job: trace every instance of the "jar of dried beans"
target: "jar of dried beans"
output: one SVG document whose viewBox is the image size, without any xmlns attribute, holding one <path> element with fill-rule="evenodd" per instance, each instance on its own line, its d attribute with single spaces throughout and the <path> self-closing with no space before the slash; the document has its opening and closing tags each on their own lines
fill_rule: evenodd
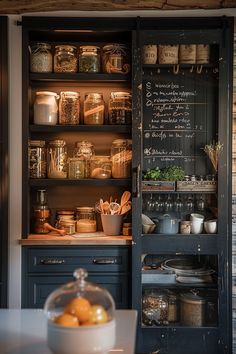
<svg viewBox="0 0 236 354">
<path fill-rule="evenodd" d="M 79 124 L 80 116 L 80 96 L 78 92 L 75 92 L 65 91 L 60 93 L 59 110 L 59 124 L 64 125 L 74 125 Z"/>
<path fill-rule="evenodd" d="M 132 105 L 131 94 L 127 92 L 111 92 L 110 98 L 108 106 L 109 124 L 131 124 L 132 118 Z"/>
<path fill-rule="evenodd" d="M 67 45 L 57 45 L 56 47 L 55 45 L 54 65 L 54 72 L 68 72 L 73 73 L 77 72 L 78 66 L 77 52 L 77 48 L 75 46 Z"/>
<path fill-rule="evenodd" d="M 132 148 L 131 141 L 124 139 L 117 139 L 112 142 L 111 149 L 112 172 L 112 177 L 115 178 L 127 178 L 131 177 L 131 173 L 132 153 Z"/>
<path fill-rule="evenodd" d="M 37 72 L 41 73 L 46 72 L 52 72 L 52 58 L 51 45 L 47 43 L 37 43 L 31 46 L 30 55 L 30 71 L 33 72 Z"/>
<path fill-rule="evenodd" d="M 79 72 L 84 73 L 95 73 L 100 72 L 100 48 L 95 46 L 82 46 L 80 47 L 79 58 Z"/>
<path fill-rule="evenodd" d="M 85 95 L 84 108 L 84 124 L 89 125 L 102 125 L 104 122 L 104 112 L 105 106 L 103 98 L 103 95 L 100 93 L 89 93 Z"/>
<path fill-rule="evenodd" d="M 67 178 L 67 151 L 66 142 L 63 140 L 54 140 L 49 142 L 47 152 L 47 174 L 48 178 Z"/>
<path fill-rule="evenodd" d="M 30 178 L 46 178 L 46 154 L 45 141 L 41 140 L 30 140 L 29 143 L 28 151 L 29 155 L 28 162 L 29 160 L 29 174 Z"/>
<path fill-rule="evenodd" d="M 123 44 L 109 44 L 103 47 L 102 63 L 103 67 L 103 72 L 108 73 L 121 73 L 126 74 L 130 72 L 130 61 L 129 50 L 127 46 Z"/>
</svg>

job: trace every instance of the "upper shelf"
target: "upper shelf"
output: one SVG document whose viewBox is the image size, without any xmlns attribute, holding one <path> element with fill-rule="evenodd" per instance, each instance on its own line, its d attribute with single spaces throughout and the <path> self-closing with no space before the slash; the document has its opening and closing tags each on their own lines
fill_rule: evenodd
<svg viewBox="0 0 236 354">
<path fill-rule="evenodd" d="M 131 133 L 131 125 L 78 125 L 32 125 L 34 124 L 30 125 L 30 131 L 32 132 L 41 133 L 41 132 L 45 133 L 66 132 L 77 132 L 81 131 L 82 132 L 106 132 L 127 133 Z"/>
<path fill-rule="evenodd" d="M 30 77 L 29 75 L 31 81 L 46 81 L 57 82 L 64 81 L 71 82 L 80 81 L 105 82 L 129 82 L 131 79 L 131 75 L 123 74 L 118 74 L 96 73 L 30 73 Z"/>
<path fill-rule="evenodd" d="M 69 186 L 123 186 L 127 186 L 131 184 L 131 179 L 70 179 L 66 178 L 64 179 L 30 179 L 29 182 L 30 186 L 41 187 L 56 186 L 60 185 L 65 186 L 71 185 Z"/>
</svg>

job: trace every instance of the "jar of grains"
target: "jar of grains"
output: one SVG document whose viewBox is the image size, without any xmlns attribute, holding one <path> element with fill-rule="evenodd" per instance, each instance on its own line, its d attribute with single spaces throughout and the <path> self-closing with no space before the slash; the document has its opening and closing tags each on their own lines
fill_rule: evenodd
<svg viewBox="0 0 236 354">
<path fill-rule="evenodd" d="M 100 93 L 88 93 L 85 95 L 84 108 L 84 124 L 89 125 L 102 125 L 104 122 L 104 113 L 105 105 L 103 99 L 103 95 Z"/>
<path fill-rule="evenodd" d="M 28 151 L 29 173 L 30 178 L 46 178 L 46 154 L 45 141 L 41 140 L 30 140 L 29 143 Z"/>
<path fill-rule="evenodd" d="M 129 50 L 127 46 L 123 44 L 109 44 L 103 47 L 102 63 L 103 67 L 103 72 L 108 73 L 122 73 L 126 74 L 130 72 L 130 61 Z"/>
<path fill-rule="evenodd" d="M 100 72 L 100 48 L 96 46 L 82 46 L 80 47 L 79 56 L 79 72 L 84 73 L 95 73 Z"/>
<path fill-rule="evenodd" d="M 91 160 L 91 178 L 100 179 L 107 179 L 111 178 L 111 165 L 112 165 L 111 161 L 110 156 L 93 156 Z"/>
<path fill-rule="evenodd" d="M 112 177 L 115 178 L 127 178 L 131 177 L 131 172 L 132 152 L 132 148 L 131 141 L 124 139 L 117 139 L 112 142 L 111 149 L 112 172 Z"/>
<path fill-rule="evenodd" d="M 77 49 L 75 46 L 67 45 L 57 45 L 56 47 L 55 45 L 54 65 L 54 72 L 65 72 L 76 73 L 78 68 Z"/>
<path fill-rule="evenodd" d="M 78 92 L 75 92 L 65 91 L 60 93 L 59 110 L 59 124 L 64 125 L 74 125 L 79 124 L 80 116 L 80 96 Z"/>
<path fill-rule="evenodd" d="M 108 108 L 109 124 L 131 124 L 132 118 L 132 105 L 131 94 L 127 92 L 111 92 Z"/>
<path fill-rule="evenodd" d="M 96 232 L 97 228 L 96 218 L 95 211 L 93 207 L 77 207 L 76 210 L 76 228 L 77 232 L 82 232 L 87 233 L 91 232 Z"/>
<path fill-rule="evenodd" d="M 145 325 L 168 325 L 168 300 L 166 294 L 165 294 L 157 289 L 145 289 L 144 292 L 142 302 L 142 320 Z"/>
<path fill-rule="evenodd" d="M 84 177 L 84 158 L 82 157 L 72 157 L 68 159 L 68 178 L 73 179 L 83 179 Z"/>
<path fill-rule="evenodd" d="M 52 58 L 51 45 L 47 43 L 37 43 L 33 45 L 32 45 L 30 49 L 30 71 L 33 72 L 37 72 L 41 73 L 46 72 L 52 72 Z"/>
<path fill-rule="evenodd" d="M 200 295 L 199 295 L 197 291 L 191 291 L 193 292 L 186 293 L 181 295 L 180 300 L 180 319 L 181 325 L 185 326 L 196 327 L 200 327 L 204 326 L 205 322 L 206 300 Z"/>
<path fill-rule="evenodd" d="M 58 97 L 57 93 L 52 92 L 48 91 L 39 91 L 41 92 L 36 92 L 36 97 L 34 103 L 34 124 L 41 125 L 56 125 L 58 120 L 58 108 L 57 101 Z"/>
<path fill-rule="evenodd" d="M 94 155 L 95 154 L 94 147 L 92 143 L 88 141 L 79 141 L 75 143 L 75 147 L 73 155 L 74 155 L 74 157 L 81 159 L 83 159 L 84 165 L 84 178 L 89 178 L 90 176 L 90 165 L 91 159 Z"/>
<path fill-rule="evenodd" d="M 48 178 L 67 178 L 67 151 L 66 142 L 63 140 L 54 140 L 49 142 L 47 150 L 47 174 Z"/>
</svg>

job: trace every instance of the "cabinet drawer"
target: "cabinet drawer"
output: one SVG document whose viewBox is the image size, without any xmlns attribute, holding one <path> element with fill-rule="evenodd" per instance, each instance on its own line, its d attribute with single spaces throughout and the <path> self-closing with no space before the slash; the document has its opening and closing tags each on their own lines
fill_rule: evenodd
<svg viewBox="0 0 236 354">
<path fill-rule="evenodd" d="M 72 276 L 74 269 L 81 267 L 87 269 L 88 272 L 128 272 L 129 256 L 129 251 L 128 247 L 82 247 L 77 248 L 73 247 L 69 248 L 65 248 L 55 247 L 51 248 L 47 247 L 43 248 L 25 248 L 24 252 L 25 261 L 27 260 L 26 266 L 29 273 L 49 273 L 53 272 L 60 273 L 70 273 Z"/>
</svg>

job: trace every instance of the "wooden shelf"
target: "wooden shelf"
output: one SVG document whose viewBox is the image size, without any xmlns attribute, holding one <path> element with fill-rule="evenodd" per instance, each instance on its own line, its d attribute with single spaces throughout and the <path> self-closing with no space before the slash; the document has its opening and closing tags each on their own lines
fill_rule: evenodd
<svg viewBox="0 0 236 354">
<path fill-rule="evenodd" d="M 127 133 L 131 133 L 131 125 L 32 125 L 34 124 L 30 125 L 30 130 L 31 132 L 40 133 L 47 133 L 66 132 L 100 132 L 102 133 L 106 132 Z"/>
<path fill-rule="evenodd" d="M 33 187 L 39 187 L 62 186 L 114 186 L 127 186 L 131 185 L 131 179 L 79 179 L 30 179 L 29 181 L 29 185 Z"/>
<path fill-rule="evenodd" d="M 30 80 L 33 81 L 47 81 L 58 82 L 62 81 L 67 82 L 80 81 L 106 82 L 128 82 L 132 79 L 130 75 L 122 74 L 117 74 L 95 73 L 30 73 Z"/>
</svg>

